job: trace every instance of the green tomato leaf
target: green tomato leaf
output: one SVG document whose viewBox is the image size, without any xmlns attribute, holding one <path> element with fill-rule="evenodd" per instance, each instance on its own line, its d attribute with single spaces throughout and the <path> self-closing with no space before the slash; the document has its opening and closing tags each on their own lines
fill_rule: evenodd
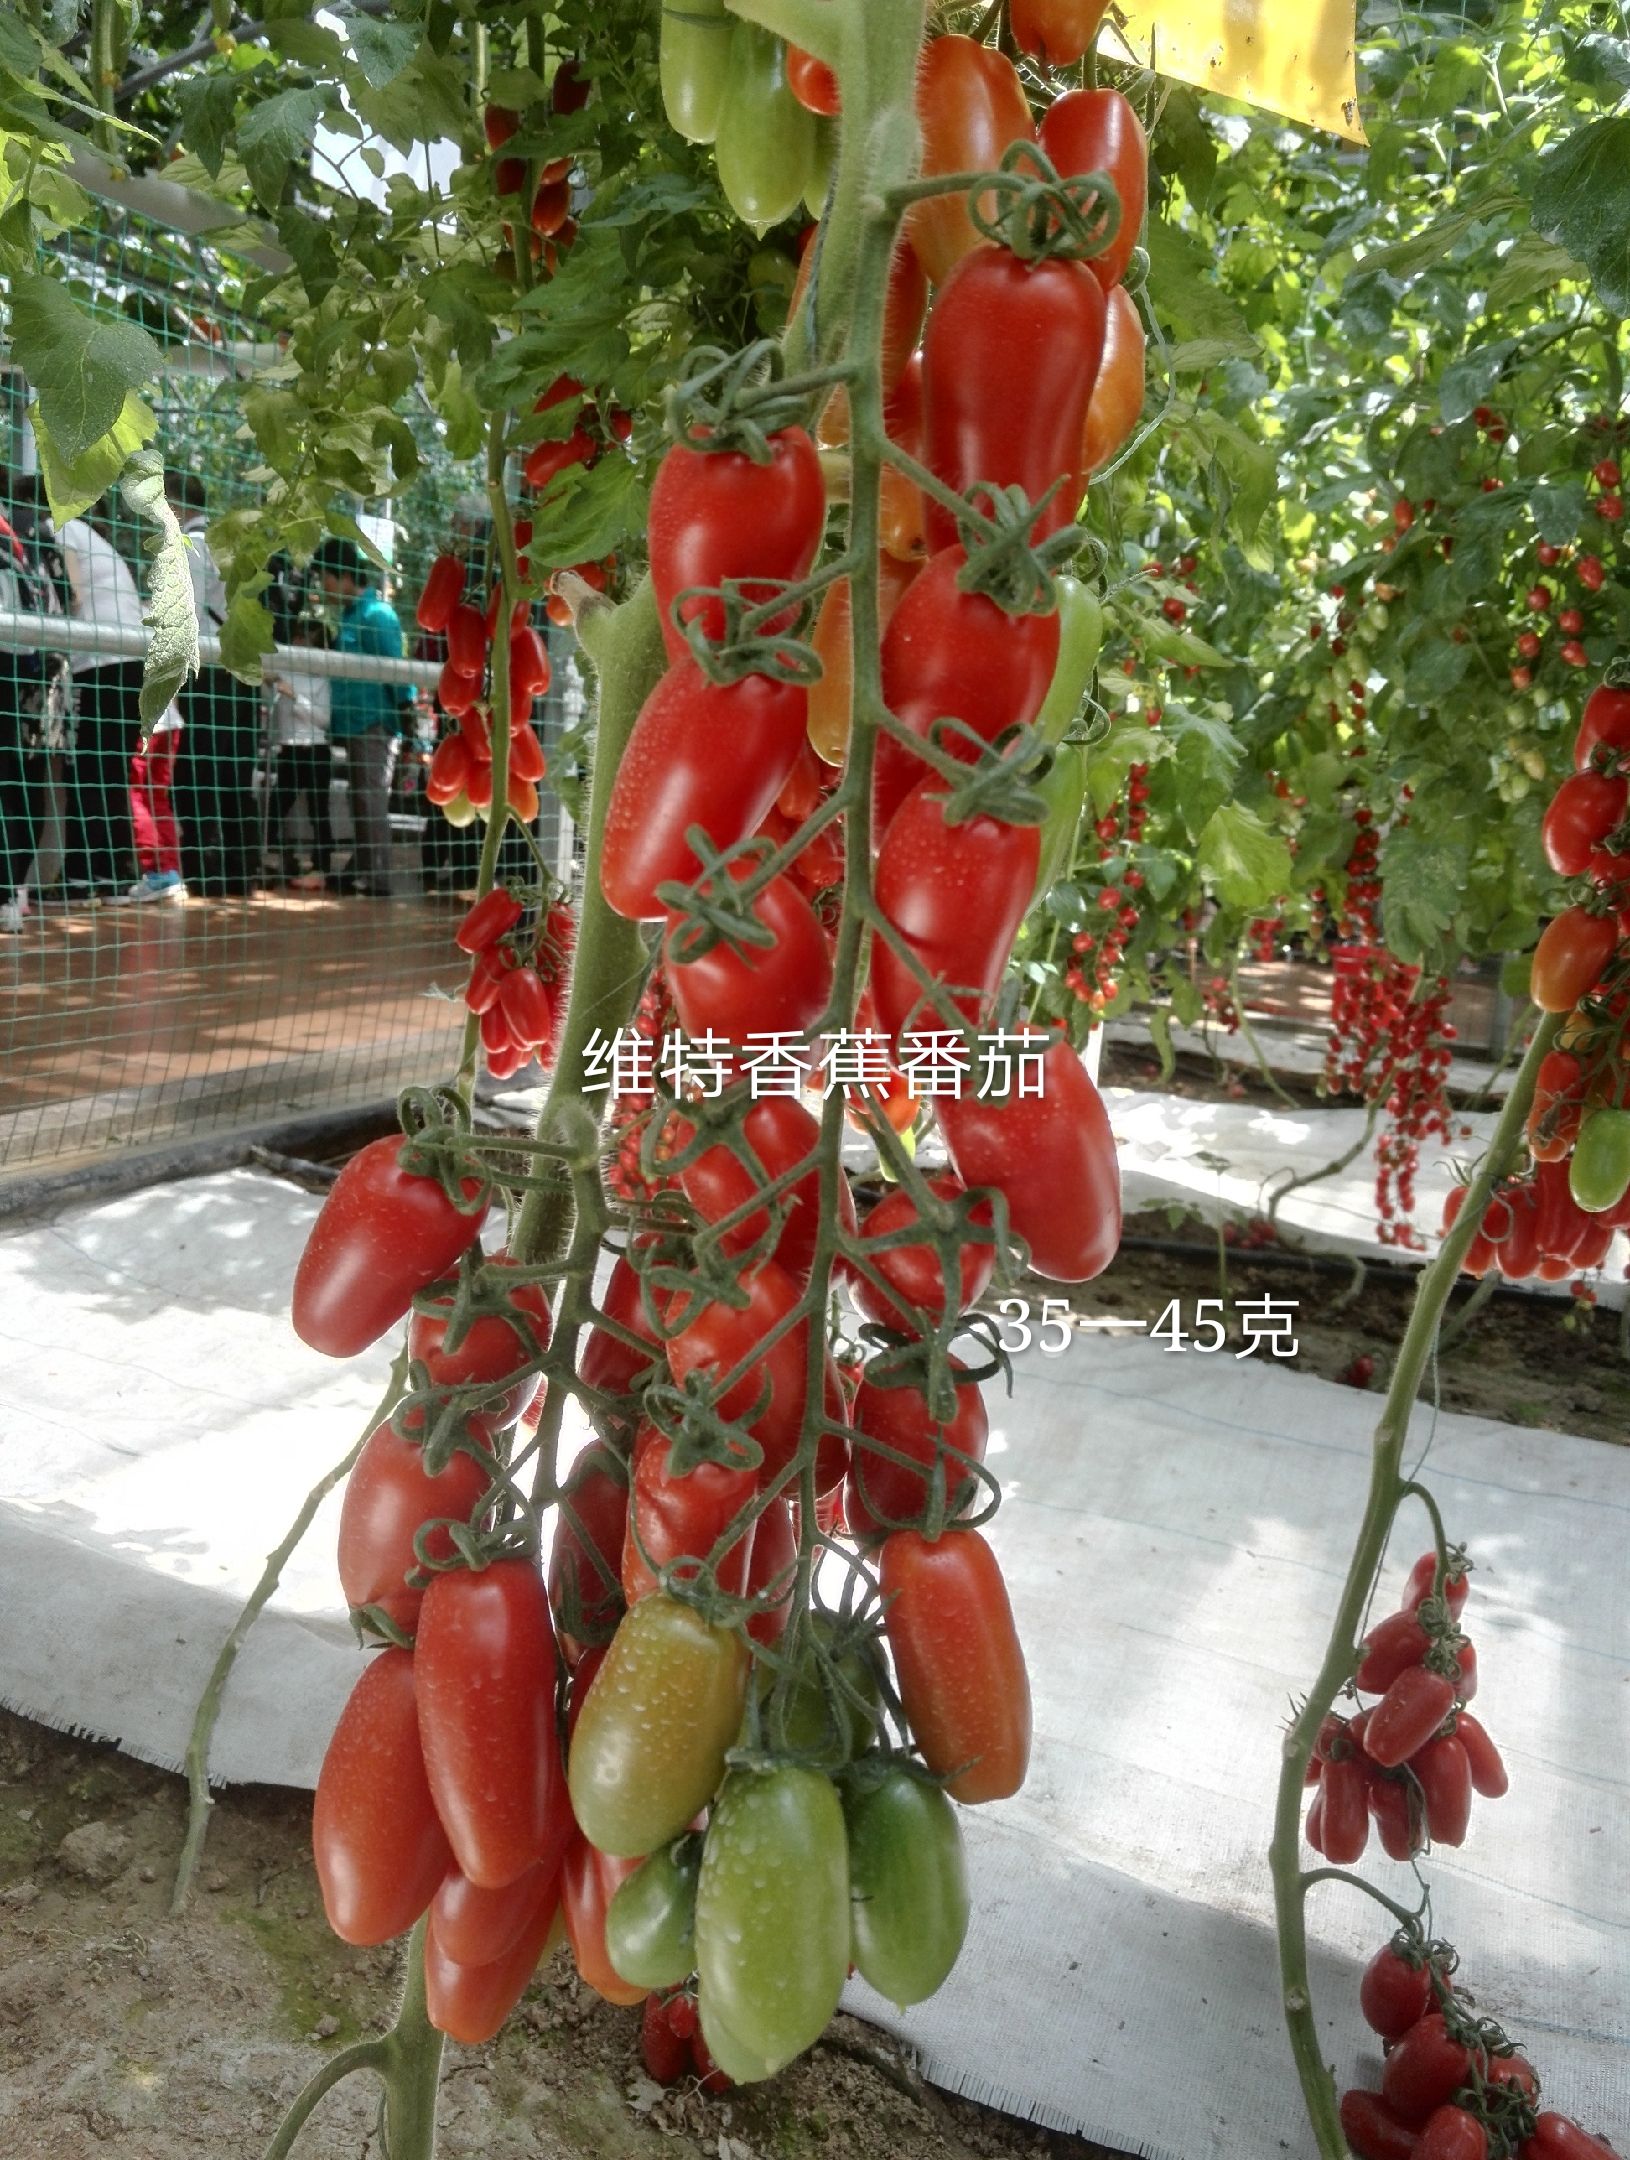
<svg viewBox="0 0 1630 2160">
<path fill-rule="evenodd" d="M 291 166 L 308 158 L 318 122 L 328 103 L 328 91 L 323 88 L 299 88 L 280 92 L 247 113 L 237 127 L 236 147 L 255 193 L 268 209 L 275 209 L 281 200 Z"/>
<path fill-rule="evenodd" d="M 1621 316 L 1630 315 L 1630 114 L 1593 121 L 1578 128 L 1541 160 L 1530 193 L 1534 225 L 1542 238 L 1561 245 L 1591 272 L 1601 305 Z"/>
<path fill-rule="evenodd" d="M 346 19 L 346 30 L 359 68 L 371 88 L 381 89 L 395 79 L 412 60 L 418 48 L 419 36 L 414 26 L 356 13 Z"/>
<path fill-rule="evenodd" d="M 1414 818 L 1406 825 L 1395 825 L 1386 836 L 1381 853 L 1382 913 L 1383 932 L 1387 946 L 1405 962 L 1417 964 L 1424 960 L 1450 927 L 1467 880 L 1475 832 L 1470 822 L 1447 819 L 1428 827 Z"/>
<path fill-rule="evenodd" d="M 111 428 L 74 459 L 63 458 L 58 443 L 47 428 L 38 403 L 31 410 L 51 514 L 58 527 L 98 502 L 118 479 L 130 457 L 156 436 L 157 418 L 141 398 L 129 392 Z"/>
<path fill-rule="evenodd" d="M 1254 812 L 1239 803 L 1224 803 L 1214 812 L 1199 837 L 1196 860 L 1200 871 L 1225 906 L 1243 911 L 1263 906 L 1285 891 L 1291 882 L 1292 863 L 1288 845 L 1282 837 L 1269 831 Z"/>
<path fill-rule="evenodd" d="M 1587 500 L 1584 486 L 1580 482 L 1565 481 L 1535 486 L 1529 499 L 1537 535 L 1543 540 L 1556 545 L 1565 545 L 1576 537 L 1585 519 Z"/>
<path fill-rule="evenodd" d="M 160 350 L 148 333 L 125 317 L 96 317 L 76 302 L 61 279 L 30 272 L 12 281 L 10 308 L 11 356 L 33 387 L 43 424 L 63 465 L 73 465 L 104 440 L 119 423 L 128 397 L 146 384 L 161 364 Z"/>
</svg>

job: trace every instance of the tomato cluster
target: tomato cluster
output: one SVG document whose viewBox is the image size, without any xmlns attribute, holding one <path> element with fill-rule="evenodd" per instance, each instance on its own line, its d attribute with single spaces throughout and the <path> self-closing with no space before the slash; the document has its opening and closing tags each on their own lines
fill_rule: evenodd
<svg viewBox="0 0 1630 2160">
<path fill-rule="evenodd" d="M 458 557 L 444 553 L 434 562 L 416 607 L 419 627 L 445 640 L 447 654 L 437 686 L 437 702 L 455 726 L 442 737 L 431 759 L 426 784 L 427 797 L 456 825 L 490 815 L 499 780 L 494 775 L 488 672 L 502 598 L 502 586 L 495 586 L 484 608 L 464 600 L 465 567 Z M 548 766 L 532 724 L 534 701 L 548 689 L 552 669 L 543 636 L 529 622 L 530 610 L 524 604 L 515 610 L 508 632 L 508 763 L 501 796 L 524 824 L 535 822 L 539 807 L 538 785 Z"/>
<path fill-rule="evenodd" d="M 1613 2160 L 1613 2148 L 1558 2112 L 1539 2109 L 1540 2081 L 1535 2069 L 1492 2020 L 1475 2012 L 1469 1997 L 1455 1988 L 1456 1954 L 1412 1925 L 1403 1928 L 1369 1961 L 1360 1984 L 1360 2005 L 1365 2021 L 1383 2042 L 1385 2057 L 1379 2090 L 1355 2087 L 1341 2096 L 1341 2128 L 1357 2160 Z"/>
<path fill-rule="evenodd" d="M 1625 1054 L 1625 1019 L 1630 1010 L 1630 947 L 1623 935 L 1630 880 L 1630 690 L 1603 684 L 1587 699 L 1575 743 L 1573 773 L 1555 790 L 1541 833 L 1550 868 L 1574 883 L 1575 900 L 1546 926 L 1532 958 L 1531 993 L 1540 1010 L 1565 1016 L 1555 1046 L 1541 1063 L 1527 1128 L 1531 1167 L 1492 1194 L 1462 1266 L 1477 1276 L 1494 1267 L 1511 1279 L 1567 1280 L 1602 1265 L 1616 1231 L 1630 1227 L 1630 1073 Z M 1457 1187 L 1446 1202 L 1444 1227 L 1458 1219 L 1465 1193 Z"/>
<path fill-rule="evenodd" d="M 1308 1842 L 1332 1861 L 1347 1866 L 1363 1855 L 1372 1823 L 1389 1858 L 1407 1860 L 1431 1842 L 1459 1846 L 1466 1838 L 1474 1792 L 1494 1799 L 1508 1790 L 1505 1769 L 1494 1743 L 1465 1706 L 1477 1691 L 1476 1653 L 1457 1625 L 1469 1586 L 1463 1562 L 1446 1571 L 1434 1550 L 1422 1556 L 1412 1569 L 1401 1608 L 1365 1635 L 1353 1686 L 1380 1699 L 1351 1718 L 1333 1713 L 1322 1727 L 1307 1775 L 1317 1789 L 1305 1823 Z"/>
<path fill-rule="evenodd" d="M 489 101 L 482 110 L 495 194 L 506 205 L 517 199 L 526 207 L 525 237 L 528 255 L 544 277 L 550 277 L 577 237 L 578 225 L 572 213 L 572 157 L 550 153 L 551 118 L 576 112 L 586 104 L 593 86 L 576 61 L 567 58 L 557 67 L 547 99 L 534 111 L 521 111 Z M 516 280 L 518 240 L 516 221 L 505 218 L 502 247 L 493 267 L 508 283 Z"/>
<path fill-rule="evenodd" d="M 532 1060 L 550 1061 L 577 927 L 570 907 L 562 900 L 549 907 L 535 928 L 525 927 L 526 909 L 506 886 L 494 886 L 472 906 L 454 936 L 459 948 L 472 957 L 464 1003 L 480 1018 L 480 1045 L 489 1070 L 495 1079 L 507 1079 Z"/>
<path fill-rule="evenodd" d="M 1134 763 L 1129 769 L 1126 801 L 1107 812 L 1096 824 L 1100 864 L 1129 857 L 1116 882 L 1103 884 L 1093 897 L 1101 918 L 1101 929 L 1075 932 L 1071 940 L 1072 959 L 1065 973 L 1066 987 L 1097 1016 L 1114 998 L 1118 989 L 1117 972 L 1127 945 L 1139 921 L 1138 895 L 1144 886 L 1143 873 L 1130 858 L 1142 838 L 1147 823 L 1149 791 L 1146 764 Z"/>
<path fill-rule="evenodd" d="M 1357 831 L 1348 859 L 1346 893 L 1333 960 L 1330 1021 L 1321 1085 L 1324 1092 L 1352 1092 L 1385 1111 L 1387 1122 L 1377 1142 L 1376 1190 L 1379 1243 L 1419 1249 L 1424 1242 L 1411 1224 L 1421 1143 L 1433 1136 L 1448 1142 L 1456 1131 L 1446 1086 L 1457 1031 L 1449 1020 L 1450 986 L 1443 977 L 1426 982 L 1419 969 L 1393 959 L 1380 939 L 1379 837 L 1370 808 L 1361 804 L 1354 813 Z"/>
</svg>

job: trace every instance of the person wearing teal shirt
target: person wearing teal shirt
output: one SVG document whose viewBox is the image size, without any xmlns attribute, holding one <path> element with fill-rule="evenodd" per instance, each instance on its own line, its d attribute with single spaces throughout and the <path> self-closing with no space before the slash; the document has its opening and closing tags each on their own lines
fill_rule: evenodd
<svg viewBox="0 0 1630 2160">
<path fill-rule="evenodd" d="M 391 896 L 389 800 L 404 710 L 412 704 L 413 692 L 405 686 L 335 678 L 331 687 L 331 741 L 346 748 L 347 780 L 355 842 L 349 878 L 335 881 L 339 889 L 379 897 Z M 361 551 L 348 539 L 330 536 L 318 548 L 312 565 L 326 598 L 342 607 L 336 643 L 339 651 L 398 659 L 405 653 L 401 621 L 373 581 L 372 571 Z"/>
</svg>

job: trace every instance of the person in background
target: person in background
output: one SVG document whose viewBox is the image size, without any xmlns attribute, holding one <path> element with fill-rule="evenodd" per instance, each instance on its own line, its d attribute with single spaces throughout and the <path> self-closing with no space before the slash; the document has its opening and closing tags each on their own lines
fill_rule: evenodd
<svg viewBox="0 0 1630 2160">
<path fill-rule="evenodd" d="M 130 758 L 141 733 L 139 706 L 143 659 L 108 657 L 92 652 L 74 653 L 71 663 L 76 716 L 65 879 L 70 888 L 79 887 L 93 901 L 125 892 L 134 869 L 134 840 L 130 801 Z M 105 629 L 144 632 L 142 603 L 134 575 L 110 537 L 104 516 L 69 520 L 60 536 L 71 596 L 70 613 L 75 620 Z"/>
<path fill-rule="evenodd" d="M 39 817 L 50 782 L 50 759 L 66 745 L 69 709 L 69 664 L 65 653 L 0 651 L 0 935 L 17 935 L 29 910 L 28 885 Z M 48 521 L 40 512 L 28 478 L 0 470 L 0 605 L 14 612 L 60 617 L 66 613 L 67 574 Z"/>
<path fill-rule="evenodd" d="M 273 802 L 276 842 L 285 879 L 296 891 L 323 891 L 334 848 L 330 806 L 333 760 L 329 737 L 331 703 L 329 679 L 284 662 L 271 677 L 274 693 L 273 726 L 276 749 Z M 295 808 L 303 799 L 312 835 L 315 865 L 309 874 L 300 874 L 292 846 L 291 821 Z M 321 621 L 309 615 L 295 618 L 289 626 L 289 643 L 322 647 L 329 642 Z"/>
<path fill-rule="evenodd" d="M 171 798 L 176 759 L 183 726 L 179 708 L 173 701 L 155 722 L 130 759 L 130 805 L 140 876 L 121 898 L 125 903 L 180 902 L 189 896 L 182 876 L 180 838 Z"/>
<path fill-rule="evenodd" d="M 345 746 L 354 846 L 349 874 L 335 888 L 380 897 L 390 897 L 390 794 L 399 734 L 415 697 L 411 687 L 335 678 L 330 683 L 331 741 Z M 403 634 L 399 619 L 374 582 L 372 572 L 359 548 L 350 540 L 332 535 L 319 546 L 312 565 L 326 599 L 342 608 L 337 643 L 340 651 L 396 659 L 404 656 Z"/>
<path fill-rule="evenodd" d="M 180 691 L 177 703 L 186 731 L 175 779 L 175 795 L 181 823 L 183 865 L 188 886 L 211 896 L 248 896 L 259 882 L 261 821 L 253 786 L 263 737 L 259 687 L 241 682 L 223 666 L 204 666 Z M 204 486 L 196 474 L 166 472 L 166 492 L 189 544 L 188 561 L 200 637 L 218 637 L 226 615 L 226 587 L 209 551 Z"/>
</svg>

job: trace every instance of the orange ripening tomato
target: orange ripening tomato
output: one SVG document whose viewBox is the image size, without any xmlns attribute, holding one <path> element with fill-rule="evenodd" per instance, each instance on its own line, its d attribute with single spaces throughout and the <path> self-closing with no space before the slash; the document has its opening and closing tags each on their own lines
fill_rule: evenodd
<svg viewBox="0 0 1630 2160">
<path fill-rule="evenodd" d="M 810 686 L 808 697 L 808 739 L 816 755 L 828 765 L 841 765 L 846 757 L 852 718 L 852 657 L 850 587 L 848 578 L 839 578 L 827 589 L 811 640 L 824 668 L 821 679 Z M 917 573 L 917 564 L 905 564 L 886 552 L 878 560 L 878 632 L 885 631 L 899 601 Z"/>
<path fill-rule="evenodd" d="M 1057 70 L 1074 65 L 1091 48 L 1107 10 L 1108 0 L 1010 0 L 1009 21 L 1014 38 L 1021 51 Z"/>
<path fill-rule="evenodd" d="M 1531 996 L 1542 1011 L 1566 1014 L 1593 988 L 1619 942 L 1615 918 L 1594 915 L 1575 905 L 1553 919 L 1542 934 L 1533 957 L 1531 972 Z"/>
<path fill-rule="evenodd" d="M 885 1604 L 885 1628 L 908 1726 L 931 1772 L 948 1777 L 947 1792 L 966 1805 L 1010 1797 L 1023 1784 L 1031 1748 L 1031 1708 L 1028 1678 L 1005 1584 L 994 1555 L 979 1531 L 952 1528 L 932 1542 L 913 1529 L 892 1533 L 881 1548 L 880 1582 Z"/>
<path fill-rule="evenodd" d="M 963 35 L 936 37 L 927 44 L 919 62 L 917 104 L 923 132 L 923 175 L 994 170 L 1010 143 L 1035 139 L 1024 87 L 1012 63 L 998 51 Z M 962 257 L 984 242 L 969 218 L 964 197 L 952 194 L 917 201 L 906 212 L 907 237 L 931 283 L 940 284 Z M 995 209 L 995 195 L 986 193 L 980 206 L 987 214 Z"/>
<path fill-rule="evenodd" d="M 1146 335 L 1136 304 L 1124 286 L 1116 285 L 1108 294 L 1103 354 L 1087 413 L 1083 439 L 1082 468 L 1084 476 L 1096 472 L 1118 453 L 1138 425 L 1144 405 L 1146 381 Z"/>
<path fill-rule="evenodd" d="M 885 554 L 897 560 L 920 564 L 927 554 L 925 497 L 915 481 L 893 464 L 885 462 L 882 472 L 879 523 L 880 544 Z M 923 360 L 920 352 L 913 355 L 898 384 L 884 399 L 884 419 L 887 436 L 901 451 L 922 461 L 924 438 Z"/>
</svg>

